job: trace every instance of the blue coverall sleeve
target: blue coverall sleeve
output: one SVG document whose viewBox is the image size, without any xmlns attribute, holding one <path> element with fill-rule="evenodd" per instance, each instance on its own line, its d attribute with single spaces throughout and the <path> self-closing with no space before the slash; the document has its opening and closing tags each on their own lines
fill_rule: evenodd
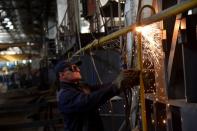
<svg viewBox="0 0 197 131">
<path fill-rule="evenodd" d="M 111 84 L 106 84 L 108 85 L 101 85 L 106 87 L 104 88 L 100 88 L 100 89 L 93 92 L 89 94 L 86 94 L 81 91 L 75 89 L 69 88 L 71 89 L 66 89 L 60 94 L 59 98 L 59 102 L 58 102 L 60 110 L 63 113 L 67 113 L 82 112 L 86 112 L 96 108 L 107 101 L 107 100 L 116 95 L 120 92 L 119 91 L 116 87 L 115 85 Z"/>
</svg>

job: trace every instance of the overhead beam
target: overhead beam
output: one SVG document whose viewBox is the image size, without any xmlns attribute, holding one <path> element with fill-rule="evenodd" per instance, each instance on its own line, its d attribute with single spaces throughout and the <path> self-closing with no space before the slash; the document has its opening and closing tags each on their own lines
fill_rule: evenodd
<svg viewBox="0 0 197 131">
<path fill-rule="evenodd" d="M 28 45 L 25 43 L 17 43 L 19 44 L 15 43 L 12 44 L 8 43 L 3 43 L 5 44 L 0 44 L 0 49 L 5 49 L 11 47 L 23 47 Z"/>
<path fill-rule="evenodd" d="M 0 44 L 0 49 L 5 49 L 11 47 L 21 47 L 34 46 L 32 47 L 37 46 L 37 44 L 31 45 L 27 45 L 27 43 L 4 43 Z"/>
<path fill-rule="evenodd" d="M 182 2 L 164 10 L 152 16 L 147 18 L 141 19 L 141 25 L 146 25 L 151 24 L 155 22 L 160 21 L 167 18 L 171 16 L 174 16 L 178 14 L 193 8 L 197 7 L 197 0 L 189 0 Z M 86 46 L 77 51 L 74 55 L 74 56 L 77 55 L 82 52 L 95 48 L 109 44 L 107 42 L 114 39 L 118 37 L 134 30 L 137 25 L 137 23 L 135 23 L 131 25 L 121 29 L 113 33 L 94 41 L 90 43 Z"/>
<path fill-rule="evenodd" d="M 25 60 L 29 59 L 40 58 L 40 55 L 36 54 L 21 54 L 9 55 L 5 54 L 7 55 L 0 55 L 0 61 L 14 61 Z"/>
</svg>

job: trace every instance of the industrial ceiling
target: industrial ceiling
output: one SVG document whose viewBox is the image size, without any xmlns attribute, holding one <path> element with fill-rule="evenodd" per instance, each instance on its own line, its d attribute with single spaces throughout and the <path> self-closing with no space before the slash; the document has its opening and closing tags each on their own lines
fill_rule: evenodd
<svg viewBox="0 0 197 131">
<path fill-rule="evenodd" d="M 43 43 L 43 39 L 47 32 L 49 19 L 53 19 L 55 22 L 56 16 L 55 18 L 56 12 L 56 0 L 0 0 L 0 42 L 1 44 L 5 44 L 14 43 L 12 44 L 21 43 L 25 43 L 29 42 L 36 43 Z"/>
</svg>

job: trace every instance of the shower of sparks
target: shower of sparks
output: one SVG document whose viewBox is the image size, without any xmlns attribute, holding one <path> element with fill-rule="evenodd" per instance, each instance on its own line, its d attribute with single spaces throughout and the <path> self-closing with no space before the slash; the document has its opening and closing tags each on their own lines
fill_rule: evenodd
<svg viewBox="0 0 197 131">
<path fill-rule="evenodd" d="M 161 41 L 162 39 L 162 34 L 161 29 L 159 29 L 158 23 L 156 23 L 146 26 L 144 26 L 141 32 L 142 34 L 142 45 L 143 59 L 143 63 L 145 63 L 145 61 L 149 61 L 149 65 L 146 66 L 151 67 L 155 67 L 160 68 L 160 62 L 159 62 L 163 54 Z"/>
</svg>

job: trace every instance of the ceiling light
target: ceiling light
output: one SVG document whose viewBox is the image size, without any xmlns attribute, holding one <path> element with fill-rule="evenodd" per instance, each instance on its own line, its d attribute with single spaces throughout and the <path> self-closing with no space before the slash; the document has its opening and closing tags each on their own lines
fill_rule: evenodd
<svg viewBox="0 0 197 131">
<path fill-rule="evenodd" d="M 1 12 L 1 17 L 4 17 L 8 14 L 4 11 Z"/>
<path fill-rule="evenodd" d="M 5 54 L 10 55 L 15 55 L 17 53 L 14 51 L 6 51 Z"/>
<path fill-rule="evenodd" d="M 9 29 L 12 30 L 14 29 L 14 26 L 12 25 L 10 25 Z"/>
<path fill-rule="evenodd" d="M 1 56 L 2 55 L 6 54 L 2 51 L 1 53 L 0 51 Z"/>
<path fill-rule="evenodd" d="M 4 27 L 10 28 L 10 26 L 13 26 L 12 23 L 6 23 L 8 24 Z"/>
<path fill-rule="evenodd" d="M 7 25 L 11 26 L 9 25 L 12 25 L 12 22 L 8 21 L 7 24 Z"/>
<path fill-rule="evenodd" d="M 10 21 L 10 19 L 6 17 L 5 19 L 4 17 L 3 23 L 6 23 Z"/>
</svg>

